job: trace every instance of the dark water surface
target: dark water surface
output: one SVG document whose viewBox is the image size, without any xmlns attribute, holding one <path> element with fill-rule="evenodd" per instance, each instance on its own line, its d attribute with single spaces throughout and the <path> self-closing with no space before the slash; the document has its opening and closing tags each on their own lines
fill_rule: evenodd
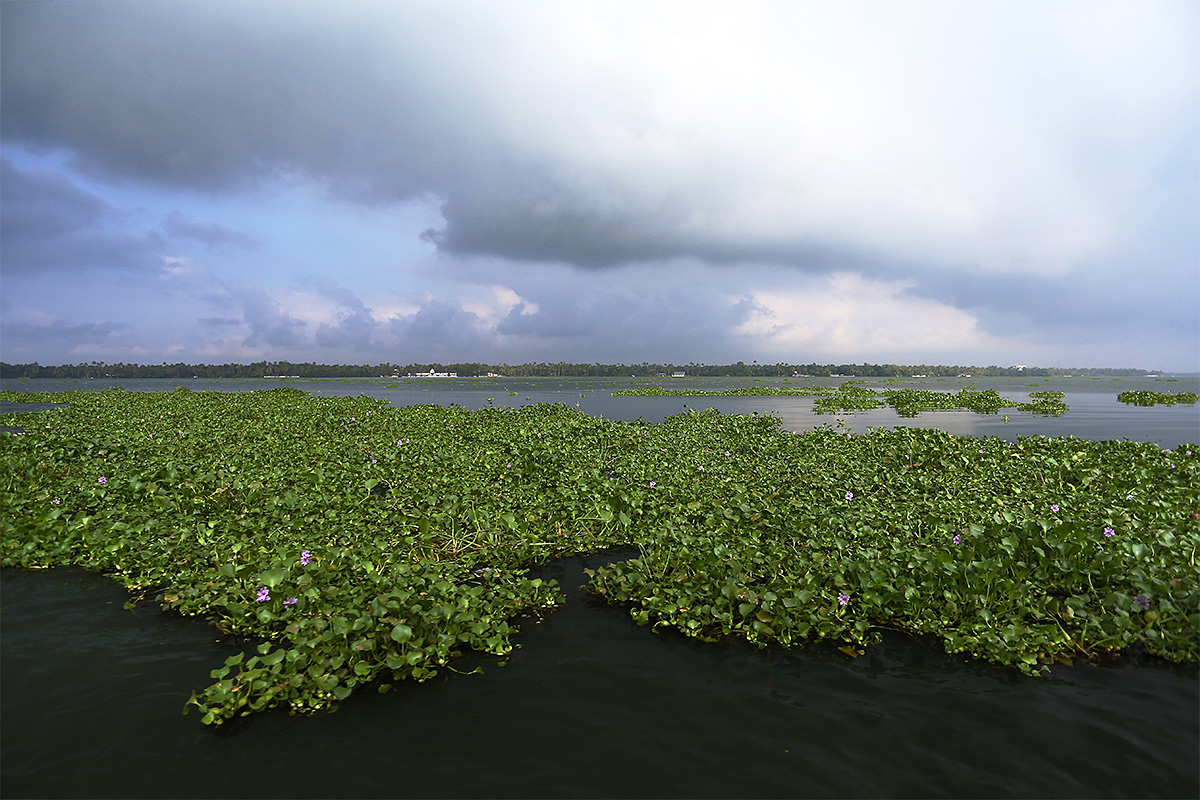
<svg viewBox="0 0 1200 800">
<path fill-rule="evenodd" d="M 567 589 L 569 603 L 543 620 L 526 620 L 506 667 L 490 656 L 465 656 L 455 666 L 474 675 L 442 674 L 426 684 L 401 683 L 388 695 L 354 695 L 335 713 L 303 718 L 272 711 L 214 733 L 180 711 L 191 692 L 210 684 L 209 672 L 235 651 L 202 621 L 164 613 L 150 602 L 126 611 L 127 592 L 106 577 L 76 570 L 0 571 L 0 796 L 21 797 L 1200 797 L 1200 674 L 1196 668 L 1131 657 L 1098 665 L 1054 666 L 1050 678 L 1033 678 L 943 652 L 939 641 L 892 634 L 855 660 L 829 644 L 760 650 L 742 642 L 705 643 L 635 625 L 626 611 L 585 596 L 583 568 L 630 556 L 630 552 L 553 562 L 537 571 Z M 775 411 L 793 431 L 844 420 L 855 431 L 879 425 L 931 425 L 935 415 L 887 422 L 890 410 L 830 418 L 811 414 L 811 398 L 611 398 L 605 381 L 543 381 L 471 388 L 431 384 L 387 389 L 375 382 L 288 382 L 325 395 L 399 392 L 392 403 L 435 402 L 475 407 L 543 401 L 567 402 L 605 417 L 656 420 L 689 406 L 734 412 Z M 1196 391 L 1193 386 L 1131 381 L 1092 391 L 1066 389 L 1071 412 L 1064 418 L 998 417 L 953 412 L 936 415 L 939 428 L 983 435 L 1065 435 L 1158 441 L 1165 447 L 1197 439 L 1197 407 L 1138 409 L 1115 403 L 1115 392 L 1129 388 Z M 4 388 L 37 391 L 83 388 L 70 381 L 6 382 Z M 225 391 L 261 388 L 256 381 L 197 382 Z M 165 381 L 108 381 L 144 391 L 176 385 Z M 1015 398 L 1038 389 L 975 384 Z M 926 381 L 925 388 L 956 389 L 958 385 Z"/>
<path fill-rule="evenodd" d="M 571 590 L 568 605 L 543 620 L 524 622 L 517 651 L 502 668 L 493 657 L 465 657 L 458 666 L 465 671 L 482 664 L 484 674 L 440 676 L 425 684 L 400 684 L 391 694 L 354 696 L 335 713 L 303 718 L 272 711 L 215 734 L 179 711 L 192 690 L 208 684 L 208 672 L 232 652 L 204 623 L 167 614 L 148 603 L 125 611 L 126 592 L 104 577 L 70 569 L 36 573 L 3 570 L 2 795 L 18 797 L 1195 797 L 1200 790 L 1198 752 L 1200 705 L 1196 668 L 1118 661 L 1102 666 L 1054 667 L 1051 679 L 1039 679 L 943 653 L 938 642 L 893 634 L 855 660 L 824 643 L 797 650 L 755 648 L 742 642 L 704 643 L 636 626 L 626 613 Z M 540 570 L 570 589 L 584 583 L 582 568 L 605 560 L 595 557 L 555 563 Z"/>
</svg>

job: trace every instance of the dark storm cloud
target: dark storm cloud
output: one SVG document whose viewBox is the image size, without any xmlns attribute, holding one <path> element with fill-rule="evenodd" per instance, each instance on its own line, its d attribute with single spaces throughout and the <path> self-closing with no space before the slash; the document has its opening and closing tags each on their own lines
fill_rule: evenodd
<svg viewBox="0 0 1200 800">
<path fill-rule="evenodd" d="M 4 271 L 11 273 L 30 273 L 44 270 L 110 268 L 125 270 L 146 270 L 159 266 L 165 241 L 154 231 L 141 236 L 114 229 L 120 215 L 106 201 L 78 187 L 60 173 L 44 169 L 19 170 L 6 157 L 0 163 L 0 246 Z"/>
<path fill-rule="evenodd" d="M 430 188 L 431 176 L 444 167 L 437 155 L 458 137 L 420 104 L 421 76 L 414 72 L 389 82 L 373 71 L 354 41 L 337 40 L 338 31 L 290 24 L 275 5 L 199 3 L 4 4 L 2 128 L 3 137 L 37 148 L 65 148 L 74 153 L 78 167 L 90 173 L 210 191 L 237 189 L 276 174 L 298 172 L 325 180 L 336 192 L 368 198 L 397 199 Z"/>
<path fill-rule="evenodd" d="M 255 238 L 244 233 L 233 230 L 217 223 L 207 223 L 195 222 L 179 212 L 173 212 L 164 218 L 161 227 L 168 235 L 194 240 L 211 247 L 233 247 L 246 250 L 255 249 L 259 243 Z"/>
<path fill-rule="evenodd" d="M 444 200 L 445 228 L 425 234 L 445 252 L 600 267 L 688 256 L 714 263 L 777 261 L 813 269 L 868 263 L 850 248 L 788 237 L 767 243 L 750 235 L 716 237 L 684 227 L 692 201 L 683 189 L 650 206 L 635 200 L 600 209 L 543 162 L 518 155 L 502 136 L 489 132 L 488 108 L 476 108 L 475 90 L 439 73 L 457 66 L 390 61 L 391 75 L 372 68 L 371 38 L 358 27 L 333 24 L 333 36 L 271 17 L 266 28 L 261 8 L 247 4 L 115 4 L 4 6 L 2 128 L 4 137 L 35 149 L 64 148 L 75 154 L 75 166 L 92 174 L 218 192 L 247 188 L 248 182 L 297 173 L 319 180 L 331 193 L 361 202 L 384 203 L 430 194 Z M 164 222 L 163 230 L 207 243 L 250 244 L 232 232 L 173 217 Z"/>
<path fill-rule="evenodd" d="M 751 237 L 722 239 L 682 229 L 683 225 L 668 214 L 639 214 L 566 208 L 543 210 L 543 197 L 514 198 L 511 194 L 501 197 L 486 195 L 447 202 L 442 206 L 445 228 L 426 230 L 421 237 L 451 255 L 496 256 L 517 261 L 559 262 L 582 267 L 596 268 L 688 258 L 715 264 L 758 263 L 786 264 L 808 270 L 848 268 L 872 269 L 875 262 L 850 247 L 815 244 L 798 241 L 761 241 Z"/>
<path fill-rule="evenodd" d="M 779 30 L 745 29 L 735 14 L 726 31 L 666 13 L 645 15 L 623 68 L 620 61 L 590 62 L 571 42 L 582 21 L 570 10 L 542 4 L 517 14 L 476 4 L 357 4 L 278 3 L 4 3 L 0 129 L 6 139 L 37 149 L 64 148 L 88 173 L 208 191 L 231 191 L 277 176 L 303 176 L 345 199 L 384 204 L 415 197 L 439 197 L 447 224 L 426 236 L 446 253 L 597 267 L 686 257 L 721 264 L 778 263 L 805 270 L 853 269 L 886 278 L 896 258 L 916 257 L 945 269 L 965 249 L 986 260 L 1025 262 L 1062 250 L 1085 249 L 1109 209 L 1093 208 L 1094 182 L 1037 162 L 1094 142 L 1058 139 L 1058 125 L 1041 125 L 1042 103 L 1075 87 L 1077 79 L 1115 69 L 1103 36 L 1074 54 L 1081 63 L 1063 65 L 1054 36 L 1066 38 L 1075 17 L 1054 5 L 1034 18 L 1050 36 L 1030 38 L 1002 12 L 987 6 L 977 16 L 938 5 L 964 33 L 963 43 L 948 40 L 895 11 L 902 62 L 869 62 L 873 32 L 846 52 L 836 44 L 846 19 L 822 5 L 762 6 Z M 1136 94 L 1119 85 L 1096 103 L 1142 115 L 1146 129 L 1178 119 L 1178 101 L 1160 91 L 1161 107 L 1140 108 Z M 1007 70 L 1016 88 L 1036 77 L 1049 87 L 1016 105 L 1005 84 L 981 93 L 993 69 Z M 1020 62 L 997 66 L 985 56 L 1010 40 L 1033 45 Z M 1159 63 L 1137 65 L 1150 86 L 1180 66 L 1166 55 Z M 1124 180 L 1106 158 L 1097 150 L 1096 172 L 1120 191 Z M 619 16 L 593 19 L 599 40 L 622 33 Z M 999 123 L 1024 126 L 1028 153 L 1014 146 Z M 689 64 L 703 91 L 678 78 L 680 56 Z M 1137 144 L 1142 130 L 1112 134 Z M 957 229 L 978 229 L 965 242 Z"/>
</svg>

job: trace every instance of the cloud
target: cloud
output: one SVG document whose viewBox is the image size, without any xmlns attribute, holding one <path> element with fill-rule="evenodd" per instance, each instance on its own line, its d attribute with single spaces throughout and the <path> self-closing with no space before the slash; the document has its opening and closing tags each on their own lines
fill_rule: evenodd
<svg viewBox="0 0 1200 800">
<path fill-rule="evenodd" d="M 337 324 L 323 322 L 316 328 L 315 341 L 319 346 L 333 348 L 346 348 L 362 353 L 368 352 L 371 348 L 373 331 L 379 326 L 371 312 L 356 295 L 328 278 L 316 278 L 305 281 L 321 295 L 338 303 Z"/>
<path fill-rule="evenodd" d="M 52 314 L 33 308 L 16 305 L 6 300 L 3 305 L 3 314 L 0 318 L 0 338 L 4 341 L 7 361 L 37 361 L 40 353 L 50 350 L 63 355 L 97 351 L 117 345 L 124 345 L 121 334 L 129 332 L 131 325 L 117 321 L 69 322 Z"/>
<path fill-rule="evenodd" d="M 937 353 L 951 339 L 980 353 L 1039 345 L 1045 354 L 1143 353 L 1195 368 L 1200 198 L 1200 14 L 1192 3 L 1123 2 L 1011 4 L 941 2 L 530 3 L 473 3 L 0 3 L 0 135 L 26 168 L 3 162 L 4 287 L 24 304 L 65 285 L 41 274 L 120 273 L 120 286 L 94 283 L 73 311 L 79 319 L 99 318 L 87 304 L 141 297 L 127 318 L 140 332 L 150 308 L 223 339 L 205 347 L 371 360 L 399 349 L 454 358 L 739 359 L 812 346 Z M 324 209 L 337 224 L 313 224 Z M 200 322 L 239 318 L 241 327 Z"/>
<path fill-rule="evenodd" d="M 1164 158 L 1161 130 L 1194 118 L 1196 57 L 1186 33 L 1195 16 L 1167 4 L 1096 4 L 1083 18 L 1068 5 L 1031 6 L 1019 19 L 1005 5 L 929 3 L 915 5 L 718 4 L 699 14 L 676 4 L 602 7 L 529 3 L 516 8 L 462 7 L 300 4 L 286 17 L 270 4 L 100 4 L 5 7 L 3 135 L 37 146 L 70 148 L 85 171 L 220 192 L 283 173 L 309 176 L 337 195 L 365 202 L 390 202 L 432 194 L 444 200 L 445 228 L 428 236 L 447 252 L 596 266 L 687 257 L 720 262 L 772 261 L 804 267 L 864 254 L 1012 272 L 1062 271 L 1125 235 L 1117 198 Z M 1140 170 L 1123 166 L 1128 152 L 1138 152 Z"/>
<path fill-rule="evenodd" d="M 0 158 L 0 246 L 4 271 L 11 274 L 55 270 L 89 270 L 100 268 L 127 270 L 146 270 L 155 268 L 165 243 L 156 233 L 135 234 L 120 230 L 121 214 L 102 198 L 80 188 L 62 173 L 40 168 L 20 170 L 7 158 Z"/>
<path fill-rule="evenodd" d="M 304 321 L 295 318 L 278 302 L 269 296 L 262 287 L 251 283 L 244 283 L 235 287 L 234 295 L 242 308 L 244 320 L 251 330 L 243 345 L 252 348 L 272 347 L 279 348 L 294 348 L 303 346 Z"/>
<path fill-rule="evenodd" d="M 13 236 L 45 237 L 70 234 L 78 230 L 90 227 L 112 212 L 111 206 L 98 196 L 81 190 L 62 174 L 39 168 L 22 171 L 17 169 L 7 157 L 0 157 L 0 189 L 5 214 L 0 221 L 6 239 Z"/>
<path fill-rule="evenodd" d="M 5 326 L 5 334 L 19 340 L 32 341 L 52 341 L 58 345 L 65 344 L 72 346 L 83 344 L 96 344 L 109 339 L 115 333 L 129 328 L 129 324 L 109 321 L 102 322 L 68 323 L 62 320 L 53 320 L 47 323 L 39 325 L 17 322 Z"/>
<path fill-rule="evenodd" d="M 959 309 L 909 294 L 910 284 L 872 281 L 855 274 L 836 273 L 809 291 L 756 291 L 751 293 L 752 309 L 735 333 L 752 339 L 769 352 L 797 360 L 801 354 L 813 357 L 848 358 L 863 355 L 878 359 L 905 359 L 912 354 L 1000 353 L 1014 343 L 997 339 L 980 330 L 976 319 Z"/>
<path fill-rule="evenodd" d="M 252 250 L 259 246 L 259 242 L 253 237 L 241 232 L 230 229 L 218 223 L 201 223 L 193 221 L 179 211 L 168 214 L 164 219 L 161 226 L 164 232 L 171 236 L 190 239 L 214 248 L 229 247 Z"/>
<path fill-rule="evenodd" d="M 463 358 L 469 353 L 485 356 L 493 351 L 494 339 L 487 327 L 485 320 L 452 301 L 429 299 L 415 314 L 393 317 L 389 322 L 390 333 L 399 340 L 400 352 L 412 353 L 415 361 L 418 357 L 414 354 L 429 354 L 425 357 L 440 360 Z"/>
<path fill-rule="evenodd" d="M 203 327 L 215 329 L 225 329 L 239 326 L 243 324 L 243 320 L 238 318 L 230 317 L 205 317 L 197 320 L 197 323 Z"/>
</svg>

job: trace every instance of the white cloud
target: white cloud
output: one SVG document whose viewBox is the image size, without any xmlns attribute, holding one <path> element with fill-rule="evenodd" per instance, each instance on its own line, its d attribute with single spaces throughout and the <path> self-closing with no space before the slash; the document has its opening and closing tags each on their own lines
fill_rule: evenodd
<svg viewBox="0 0 1200 800">
<path fill-rule="evenodd" d="M 782 356 L 798 357 L 802 354 L 840 358 L 857 358 L 863 354 L 906 360 L 917 354 L 993 353 L 1013 348 L 1013 342 L 995 338 L 980 330 L 976 319 L 960 309 L 909 294 L 910 283 L 870 281 L 856 274 L 836 273 L 811 290 L 762 290 L 749 293 L 755 307 L 735 332 L 751 341 L 751 346 Z"/>
<path fill-rule="evenodd" d="M 486 329 L 494 333 L 497 324 L 515 308 L 520 306 L 519 315 L 535 314 L 538 310 L 538 305 L 526 300 L 511 288 L 501 285 L 490 285 L 485 287 L 487 295 L 461 298 L 457 301 L 461 308 L 479 317 Z"/>
</svg>

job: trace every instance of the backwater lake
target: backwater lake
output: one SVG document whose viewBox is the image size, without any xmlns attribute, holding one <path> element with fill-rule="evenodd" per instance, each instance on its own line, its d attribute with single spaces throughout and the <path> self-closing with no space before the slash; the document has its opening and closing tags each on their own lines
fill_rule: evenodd
<svg viewBox="0 0 1200 800">
<path fill-rule="evenodd" d="M 829 643 L 760 649 L 739 640 L 708 643 L 634 624 L 627 611 L 587 595 L 583 570 L 634 555 L 614 552 L 540 564 L 533 573 L 559 582 L 569 602 L 541 620 L 524 619 L 505 667 L 494 656 L 467 654 L 454 665 L 468 676 L 444 670 L 427 683 L 399 682 L 390 694 L 353 694 L 335 713 L 303 717 L 272 710 L 212 731 L 181 712 L 189 695 L 211 683 L 209 673 L 237 650 L 202 620 L 164 612 L 151 601 L 126 610 L 127 591 L 107 577 L 75 569 L 0 571 L 0 795 L 23 797 L 1200 797 L 1200 672 L 1195 664 L 1177 665 L 1137 655 L 1055 667 L 1041 679 L 943 651 L 941 640 L 885 631 L 882 642 L 853 659 Z M 0 388 L 17 391 L 130 390 L 245 391 L 287 385 L 321 396 L 373 395 L 400 405 L 517 406 L 540 402 L 562 403 L 607 419 L 655 422 L 689 409 L 776 415 L 784 429 L 798 432 L 828 425 L 859 433 L 875 427 L 936 427 L 962 436 L 1051 436 L 1148 441 L 1165 448 L 1200 441 L 1200 406 L 1133 407 L 1115 401 L 1121 391 L 1199 392 L 1200 380 L 1053 378 L 860 379 L 867 388 L 992 389 L 1019 403 L 1034 391 L 1063 391 L 1069 412 L 1056 418 L 1011 409 L 994 415 L 955 410 L 902 418 L 892 410 L 816 415 L 812 396 L 611 397 L 611 391 L 648 385 L 679 389 L 837 385 L 845 378 L 582 379 L 578 378 L 416 379 L 356 380 L 7 380 Z"/>
</svg>

